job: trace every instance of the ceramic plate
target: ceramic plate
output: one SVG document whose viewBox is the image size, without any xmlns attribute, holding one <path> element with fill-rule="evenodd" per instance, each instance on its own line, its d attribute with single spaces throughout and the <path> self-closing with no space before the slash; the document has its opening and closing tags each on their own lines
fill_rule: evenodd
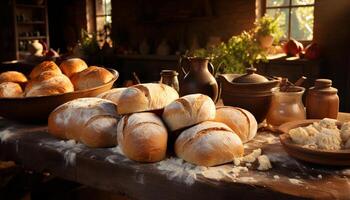
<svg viewBox="0 0 350 200">
<path fill-rule="evenodd" d="M 346 150 L 323 150 L 307 148 L 300 145 L 294 143 L 291 139 L 288 133 L 291 129 L 299 127 L 304 127 L 320 120 L 302 120 L 300 121 L 296 121 L 290 122 L 283 124 L 279 127 L 279 131 L 283 133 L 280 137 L 280 140 L 284 148 L 289 155 L 297 159 L 312 163 L 325 165 L 344 166 L 350 166 L 350 149 Z M 339 122 L 337 126 L 341 126 L 341 122 Z"/>
<path fill-rule="evenodd" d="M 103 85 L 96 87 L 62 94 L 46 96 L 31 97 L 19 98 L 0 98 L 0 116 L 5 118 L 10 119 L 17 121 L 27 122 L 32 123 L 41 123 L 46 122 L 49 115 L 55 108 L 67 102 L 78 98 L 89 97 L 94 97 L 112 88 L 114 83 L 118 78 L 119 74 L 116 70 L 108 69 L 109 71 L 113 73 L 114 77 L 111 81 Z"/>
</svg>

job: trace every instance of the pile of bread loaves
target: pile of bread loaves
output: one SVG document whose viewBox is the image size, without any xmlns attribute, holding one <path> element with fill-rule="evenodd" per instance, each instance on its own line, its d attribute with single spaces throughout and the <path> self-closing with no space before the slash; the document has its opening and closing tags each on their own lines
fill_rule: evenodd
<svg viewBox="0 0 350 200">
<path fill-rule="evenodd" d="M 244 152 L 243 143 L 249 141 L 257 134 L 257 122 L 252 114 L 243 109 L 225 106 L 216 108 L 214 103 L 208 96 L 200 94 L 191 94 L 180 98 L 176 90 L 164 84 L 148 83 L 135 85 L 127 88 L 116 88 L 102 94 L 97 98 L 83 98 L 71 101 L 58 107 L 50 114 L 48 122 L 49 133 L 57 137 L 65 139 L 73 139 L 81 142 L 90 147 L 108 147 L 119 145 L 125 156 L 133 160 L 143 162 L 156 162 L 165 158 L 168 149 L 174 145 L 174 149 L 177 156 L 191 163 L 204 166 L 212 166 L 232 162 L 234 158 L 241 157 Z M 173 144 L 169 144 L 169 139 L 177 133 L 180 133 Z"/>
<path fill-rule="evenodd" d="M 3 98 L 29 97 L 38 96 L 46 96 L 71 92 L 78 90 L 82 90 L 102 85 L 110 81 L 114 78 L 113 74 L 104 68 L 92 66 L 88 67 L 84 61 L 78 58 L 73 58 L 62 62 L 59 67 L 52 61 L 45 61 L 34 67 L 28 77 L 21 73 L 16 71 L 8 71 L 0 74 L 0 97 Z"/>
</svg>

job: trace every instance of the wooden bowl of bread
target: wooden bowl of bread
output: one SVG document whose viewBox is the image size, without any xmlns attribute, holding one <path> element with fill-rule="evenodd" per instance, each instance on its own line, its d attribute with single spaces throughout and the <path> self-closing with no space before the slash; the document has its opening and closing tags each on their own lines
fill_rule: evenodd
<svg viewBox="0 0 350 200">
<path fill-rule="evenodd" d="M 53 61 L 45 61 L 34 67 L 30 74 L 26 76 L 20 72 L 12 71 L 5 72 L 0 74 L 0 116 L 6 118 L 19 121 L 32 122 L 46 122 L 50 112 L 60 105 L 77 98 L 88 97 L 94 97 L 112 88 L 114 83 L 118 78 L 119 74 L 116 70 L 93 66 L 88 67 L 84 61 L 77 58 L 65 60 L 59 67 Z"/>
</svg>

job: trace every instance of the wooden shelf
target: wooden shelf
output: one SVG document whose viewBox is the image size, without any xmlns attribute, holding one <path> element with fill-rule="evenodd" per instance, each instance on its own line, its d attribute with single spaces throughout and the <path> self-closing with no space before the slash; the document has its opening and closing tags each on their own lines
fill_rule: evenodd
<svg viewBox="0 0 350 200">
<path fill-rule="evenodd" d="M 24 22 L 17 22 L 17 24 L 22 25 L 27 25 L 40 24 L 45 25 L 45 21 L 28 21 Z"/>
<path fill-rule="evenodd" d="M 29 8 L 39 8 L 43 9 L 46 8 L 46 5 L 41 5 L 27 4 L 16 4 L 16 7 Z"/>
<path fill-rule="evenodd" d="M 20 36 L 19 39 L 22 40 L 32 40 L 41 39 L 45 39 L 48 37 L 46 36 Z"/>
</svg>

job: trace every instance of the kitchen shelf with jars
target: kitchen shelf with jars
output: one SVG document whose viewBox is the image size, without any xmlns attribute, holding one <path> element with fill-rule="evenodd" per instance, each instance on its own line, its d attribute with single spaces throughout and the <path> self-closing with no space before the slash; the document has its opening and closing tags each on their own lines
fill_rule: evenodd
<svg viewBox="0 0 350 200">
<path fill-rule="evenodd" d="M 13 0 L 14 25 L 16 58 L 18 60 L 25 59 L 29 55 L 33 54 L 37 47 L 44 48 L 40 51 L 49 49 L 49 37 L 48 20 L 47 1 L 45 0 L 23 1 L 25 0 Z"/>
</svg>

